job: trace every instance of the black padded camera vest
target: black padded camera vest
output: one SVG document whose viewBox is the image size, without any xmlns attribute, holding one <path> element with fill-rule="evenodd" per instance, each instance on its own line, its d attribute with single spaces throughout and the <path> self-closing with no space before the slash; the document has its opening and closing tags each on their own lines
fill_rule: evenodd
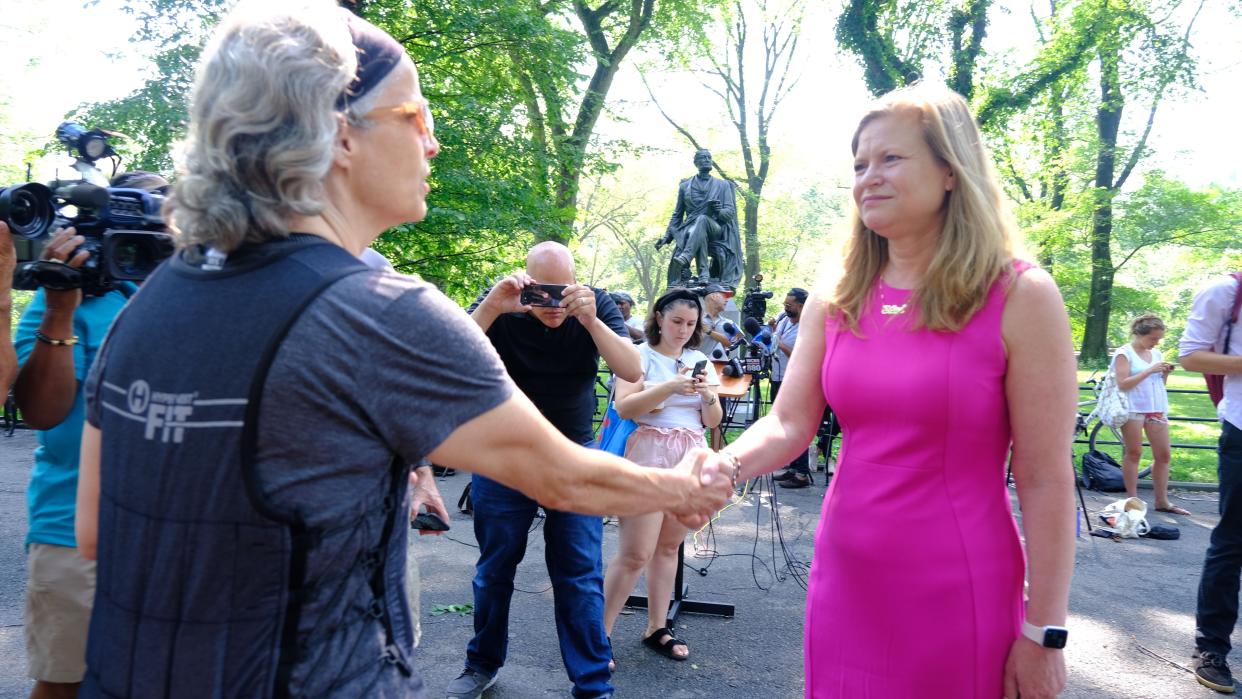
<svg viewBox="0 0 1242 699">
<path fill-rule="evenodd" d="M 87 647 L 88 670 L 81 697 L 181 697 L 420 696 L 421 681 L 410 665 L 413 645 L 404 585 L 407 466 L 394 458 L 380 491 L 369 495 L 356 519 L 325 528 L 309 528 L 297 512 L 282 510 L 263 493 L 254 458 L 263 425 L 258 422 L 268 371 L 280 345 L 304 309 L 336 280 L 368 268 L 343 249 L 309 235 L 269 244 L 262 264 L 208 278 L 181 273 L 168 263 L 155 272 L 118 319 L 104 348 L 98 396 L 101 406 L 102 449 L 97 588 Z M 304 604 L 330 598 L 340 615 L 309 619 Z M 333 560 L 330 570 L 308 571 L 308 560 Z"/>
</svg>

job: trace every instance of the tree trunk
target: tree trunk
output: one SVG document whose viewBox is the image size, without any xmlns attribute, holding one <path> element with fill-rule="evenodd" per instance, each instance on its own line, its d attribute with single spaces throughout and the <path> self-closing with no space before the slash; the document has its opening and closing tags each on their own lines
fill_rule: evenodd
<svg viewBox="0 0 1242 699">
<path fill-rule="evenodd" d="M 965 6 L 952 10 L 949 22 L 952 52 L 952 63 L 948 83 L 950 87 L 969 101 L 973 98 L 974 82 L 974 71 L 988 24 L 987 14 L 993 0 L 971 0 Z M 965 36 L 969 27 L 969 38 Z"/>
<path fill-rule="evenodd" d="M 1119 38 L 1114 30 L 1113 35 L 1099 42 L 1101 102 L 1097 110 L 1098 151 L 1094 195 L 1091 245 L 1092 275 L 1085 328 L 1081 350 L 1081 358 L 1087 360 L 1103 359 L 1108 356 L 1108 332 L 1111 309 L 1111 295 L 1115 270 L 1111 261 L 1112 201 L 1116 193 L 1114 179 L 1115 174 L 1117 138 L 1124 105 L 1124 97 L 1121 92 L 1119 68 L 1120 57 Z"/>
<path fill-rule="evenodd" d="M 758 222 L 760 199 L 758 194 L 743 193 L 744 205 L 744 234 L 743 243 L 745 250 L 745 277 L 741 282 L 739 292 L 749 285 L 754 275 L 760 272 L 760 247 L 758 233 Z"/>
<path fill-rule="evenodd" d="M 1069 178 L 1066 166 L 1069 148 L 1064 110 L 1067 89 L 1061 84 L 1051 90 L 1049 98 L 1049 111 L 1050 125 L 1046 139 L 1047 143 L 1043 161 L 1044 165 L 1044 190 L 1041 195 L 1048 203 L 1048 207 L 1055 212 L 1061 211 L 1064 207 L 1069 184 Z M 1041 242 L 1038 254 L 1039 263 L 1044 270 L 1051 274 L 1055 262 L 1050 241 Z"/>
<path fill-rule="evenodd" d="M 572 238 L 574 224 L 577 218 L 577 200 L 582 172 L 591 136 L 605 105 L 607 96 L 622 62 L 651 24 L 655 0 L 633 0 L 627 13 L 620 15 L 627 29 L 610 48 L 605 28 L 606 20 L 622 7 L 619 3 L 607 2 L 594 9 L 582 0 L 575 0 L 572 6 L 582 25 L 594 55 L 595 65 L 590 81 L 583 95 L 572 131 L 556 142 L 556 165 L 553 170 L 555 185 L 555 203 L 560 225 L 552 230 L 536 231 L 536 239 L 566 243 Z"/>
<path fill-rule="evenodd" d="M 1112 209 L 1111 202 L 1111 192 L 1097 190 L 1100 197 L 1107 197 L 1107 203 L 1098 204 L 1093 216 L 1091 240 L 1091 254 L 1092 274 L 1089 298 L 1080 357 L 1085 360 L 1100 360 L 1109 356 L 1108 336 L 1114 271 L 1111 258 Z"/>
</svg>

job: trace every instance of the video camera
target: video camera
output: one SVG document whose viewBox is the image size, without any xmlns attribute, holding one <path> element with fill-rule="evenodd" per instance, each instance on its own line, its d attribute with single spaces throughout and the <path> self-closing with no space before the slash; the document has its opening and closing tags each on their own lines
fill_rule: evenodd
<svg viewBox="0 0 1242 699">
<path fill-rule="evenodd" d="M 752 318 L 757 320 L 761 326 L 764 322 L 766 315 L 766 301 L 773 297 L 773 291 L 764 291 L 761 286 L 763 279 L 763 274 L 755 274 L 752 278 L 754 285 L 746 289 L 742 309 L 742 315 L 743 319 Z"/>
<path fill-rule="evenodd" d="M 46 185 L 34 182 L 0 188 L 0 217 L 9 227 L 14 236 L 18 264 L 14 274 L 13 288 L 27 290 L 45 287 L 52 289 L 81 289 L 85 295 L 102 295 L 114 288 L 117 281 L 142 281 L 174 251 L 173 237 L 168 234 L 161 214 L 164 198 L 162 194 L 139 189 L 112 186 L 94 163 L 103 157 L 119 158 L 108 142 L 109 133 L 98 129 L 88 131 L 71 121 L 58 125 L 56 136 L 75 158 L 74 168 L 82 176 L 77 180 L 56 180 Z M 52 230 L 71 226 L 86 240 L 79 248 L 91 254 L 81 268 L 73 268 L 61 262 L 40 260 L 46 238 Z"/>
</svg>

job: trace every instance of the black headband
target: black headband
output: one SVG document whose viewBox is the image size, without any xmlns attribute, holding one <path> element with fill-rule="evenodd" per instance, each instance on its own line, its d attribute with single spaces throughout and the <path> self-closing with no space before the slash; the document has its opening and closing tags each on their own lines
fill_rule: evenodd
<svg viewBox="0 0 1242 699">
<path fill-rule="evenodd" d="M 692 302 L 701 311 L 701 304 L 700 297 L 694 292 L 688 289 L 681 287 L 677 287 L 668 290 L 658 299 L 654 311 L 662 312 L 675 301 L 683 300 Z"/>
<path fill-rule="evenodd" d="M 352 41 L 357 53 L 357 70 L 354 79 L 336 100 L 336 109 L 344 111 L 348 106 L 350 101 L 361 97 L 369 92 L 392 71 L 405 54 L 404 48 L 388 34 L 366 20 L 351 14 L 348 20 Z"/>
</svg>

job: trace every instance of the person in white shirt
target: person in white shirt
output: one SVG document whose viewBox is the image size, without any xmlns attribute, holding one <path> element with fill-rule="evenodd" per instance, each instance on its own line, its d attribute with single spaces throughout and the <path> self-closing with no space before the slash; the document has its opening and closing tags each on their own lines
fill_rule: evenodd
<svg viewBox="0 0 1242 699">
<path fill-rule="evenodd" d="M 1196 681 L 1221 693 L 1233 693 L 1234 683 L 1227 659 L 1238 614 L 1239 575 L 1242 570 L 1242 428 L 1242 332 L 1234 332 L 1240 275 L 1216 278 L 1196 294 L 1179 345 L 1180 362 L 1185 370 L 1223 375 L 1223 397 L 1216 409 L 1222 425 L 1218 451 L 1219 496 L 1219 522 L 1213 530 L 1205 557 L 1197 598 L 1194 667 Z"/>
<path fill-rule="evenodd" d="M 1165 335 L 1165 325 L 1158 316 L 1148 313 L 1138 317 L 1131 323 L 1131 342 L 1116 350 L 1113 361 L 1118 387 L 1129 399 L 1130 418 L 1122 427 L 1124 445 L 1123 476 L 1128 497 L 1137 497 L 1138 472 L 1143 450 L 1143 436 L 1145 431 L 1152 450 L 1152 476 L 1156 511 L 1188 516 L 1188 511 L 1171 503 L 1168 494 L 1168 485 L 1171 455 L 1168 421 L 1167 377 L 1175 365 L 1164 361 L 1161 351 L 1156 348 Z"/>
<path fill-rule="evenodd" d="M 640 347 L 644 376 L 640 384 L 616 378 L 616 409 L 621 418 L 634 420 L 639 425 L 626 444 L 625 458 L 641 466 L 664 469 L 674 466 L 690 449 L 706 446 L 703 429 L 718 426 L 724 413 L 714 388 L 720 384 L 711 362 L 697 347 L 702 338 L 702 307 L 698 295 L 684 288 L 672 288 L 656 301 L 646 324 L 647 343 Z M 604 585 L 604 625 L 609 637 L 623 605 L 634 588 L 640 574 L 646 571 L 648 596 L 648 621 L 641 642 L 665 657 L 684 661 L 688 655 L 688 645 L 676 638 L 666 621 L 678 565 L 678 550 L 689 530 L 672 518 L 657 514 L 620 518 L 620 550 L 607 566 Z"/>
<path fill-rule="evenodd" d="M 640 343 L 645 339 L 644 318 L 632 314 L 634 299 L 625 291 L 616 291 L 609 294 L 621 313 L 629 336 L 633 343 Z"/>
</svg>

